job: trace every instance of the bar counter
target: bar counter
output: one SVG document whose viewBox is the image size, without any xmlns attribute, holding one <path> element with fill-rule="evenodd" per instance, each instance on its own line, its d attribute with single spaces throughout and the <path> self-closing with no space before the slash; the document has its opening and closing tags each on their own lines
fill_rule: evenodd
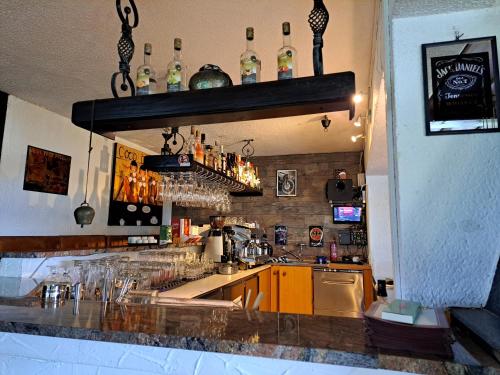
<svg viewBox="0 0 500 375">
<path fill-rule="evenodd" d="M 207 307 L 180 307 L 153 305 L 101 303 L 81 301 L 78 315 L 73 315 L 73 303 L 69 302 L 56 308 L 42 307 L 40 301 L 33 299 L 0 300 L 0 331 L 4 332 L 65 338 L 151 346 L 282 359 L 365 368 L 374 368 L 432 374 L 494 374 L 497 369 L 466 365 L 466 361 L 457 358 L 453 361 L 428 358 L 420 358 L 409 353 L 383 353 L 365 345 L 364 322 L 360 319 L 253 312 Z"/>
</svg>

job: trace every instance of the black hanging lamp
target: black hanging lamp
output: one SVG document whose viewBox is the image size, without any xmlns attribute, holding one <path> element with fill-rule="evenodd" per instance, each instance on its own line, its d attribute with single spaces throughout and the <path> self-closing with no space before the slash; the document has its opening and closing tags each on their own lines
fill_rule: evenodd
<svg viewBox="0 0 500 375">
<path fill-rule="evenodd" d="M 95 107 L 95 102 L 93 100 L 91 110 L 91 117 L 90 132 L 88 154 L 88 159 L 86 176 L 85 191 L 84 200 L 80 206 L 74 210 L 74 215 L 76 224 L 81 225 L 82 229 L 84 225 L 90 225 L 92 222 L 95 215 L 95 210 L 87 202 L 88 180 L 90 164 L 90 158 L 92 150 L 92 138 L 94 121 Z"/>
</svg>

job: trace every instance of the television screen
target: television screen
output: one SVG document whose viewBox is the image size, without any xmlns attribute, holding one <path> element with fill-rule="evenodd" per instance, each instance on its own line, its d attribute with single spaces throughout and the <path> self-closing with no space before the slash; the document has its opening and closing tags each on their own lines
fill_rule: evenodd
<svg viewBox="0 0 500 375">
<path fill-rule="evenodd" d="M 334 223 L 360 223 L 362 215 L 362 207 L 348 206 L 334 206 L 333 211 L 334 215 L 333 220 Z"/>
</svg>

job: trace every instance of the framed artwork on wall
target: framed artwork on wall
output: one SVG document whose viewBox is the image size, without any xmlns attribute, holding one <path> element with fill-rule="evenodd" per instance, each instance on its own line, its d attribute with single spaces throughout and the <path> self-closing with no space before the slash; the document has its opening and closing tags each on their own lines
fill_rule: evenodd
<svg viewBox="0 0 500 375">
<path fill-rule="evenodd" d="M 422 45 L 425 114 L 426 120 L 426 135 L 462 134 L 467 133 L 496 132 L 500 131 L 498 115 L 500 109 L 499 96 L 499 82 L 496 37 L 488 37 L 427 44 Z"/>
<path fill-rule="evenodd" d="M 145 153 L 130 147 L 115 142 L 111 188 L 111 195 L 108 220 L 108 225 L 113 226 L 158 226 L 161 224 L 162 212 L 162 203 L 159 197 L 159 189 L 160 177 L 159 173 L 147 171 L 143 166 L 143 162 Z"/>
<path fill-rule="evenodd" d="M 23 188 L 24 190 L 64 195 L 68 195 L 68 190 L 71 162 L 71 157 L 69 156 L 31 146 L 27 146 L 27 153 Z"/>
<path fill-rule="evenodd" d="M 276 178 L 277 178 L 276 184 L 277 188 L 277 197 L 291 197 L 297 195 L 297 170 L 277 170 L 277 174 Z"/>
<path fill-rule="evenodd" d="M 283 225 L 275 225 L 275 245 L 287 245 L 288 235 L 288 233 L 287 226 Z"/>
</svg>

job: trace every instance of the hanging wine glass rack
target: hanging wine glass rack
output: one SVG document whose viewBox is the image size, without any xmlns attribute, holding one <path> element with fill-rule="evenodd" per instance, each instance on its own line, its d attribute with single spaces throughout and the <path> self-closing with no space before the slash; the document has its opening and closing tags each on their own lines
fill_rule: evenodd
<svg viewBox="0 0 500 375">
<path fill-rule="evenodd" d="M 228 191 L 234 196 L 262 196 L 262 189 L 253 188 L 222 173 L 195 161 L 192 155 L 151 155 L 144 157 L 144 167 L 148 170 L 157 172 L 163 175 L 182 175 L 187 176 L 190 174 L 196 176 L 197 179 L 205 181 L 215 187 L 219 187 Z"/>
</svg>

